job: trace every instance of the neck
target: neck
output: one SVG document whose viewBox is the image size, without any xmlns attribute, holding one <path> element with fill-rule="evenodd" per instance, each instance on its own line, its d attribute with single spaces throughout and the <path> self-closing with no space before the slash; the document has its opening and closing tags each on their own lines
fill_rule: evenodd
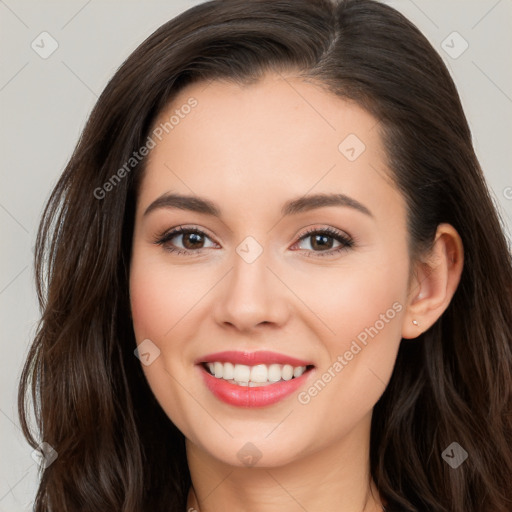
<svg viewBox="0 0 512 512">
<path fill-rule="evenodd" d="M 187 456 L 192 482 L 187 505 L 187 512 L 219 512 L 227 510 L 238 510 L 246 512 L 294 512 L 298 510 L 321 510 L 325 512 L 380 512 L 382 508 L 377 489 L 371 480 L 369 469 L 369 424 L 367 429 L 355 429 L 340 441 L 323 449 L 301 457 L 294 457 L 293 461 L 283 465 L 271 467 L 241 467 L 229 465 L 212 457 L 196 445 L 187 440 Z"/>
</svg>

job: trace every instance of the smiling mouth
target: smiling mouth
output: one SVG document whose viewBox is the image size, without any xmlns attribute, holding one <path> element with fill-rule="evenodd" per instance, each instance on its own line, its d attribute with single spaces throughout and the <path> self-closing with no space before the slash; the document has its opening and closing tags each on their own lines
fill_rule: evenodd
<svg viewBox="0 0 512 512">
<path fill-rule="evenodd" d="M 250 387 L 261 387 L 292 380 L 301 376 L 312 369 L 314 365 L 300 366 L 294 366 L 287 364 L 260 364 L 251 366 L 242 364 L 236 364 L 228 362 L 204 362 L 200 364 L 206 372 L 215 377 L 234 385 Z"/>
</svg>

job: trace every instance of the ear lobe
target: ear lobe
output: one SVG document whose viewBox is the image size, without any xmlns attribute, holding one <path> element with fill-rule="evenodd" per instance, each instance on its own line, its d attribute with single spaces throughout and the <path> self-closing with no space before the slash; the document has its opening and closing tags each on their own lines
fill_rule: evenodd
<svg viewBox="0 0 512 512">
<path fill-rule="evenodd" d="M 432 326 L 447 308 L 458 286 L 463 267 L 463 246 L 460 236 L 452 226 L 444 223 L 438 226 L 434 242 L 431 251 L 422 261 L 416 263 L 415 273 L 410 286 L 406 313 L 403 318 L 402 337 L 408 339 L 415 338 Z"/>
</svg>

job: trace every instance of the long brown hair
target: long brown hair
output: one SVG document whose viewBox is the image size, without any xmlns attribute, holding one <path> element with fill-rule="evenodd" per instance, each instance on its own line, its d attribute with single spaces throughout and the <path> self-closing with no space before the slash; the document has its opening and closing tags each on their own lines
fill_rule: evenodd
<svg viewBox="0 0 512 512">
<path fill-rule="evenodd" d="M 407 200 L 410 255 L 415 259 L 431 246 L 438 223 L 451 223 L 463 238 L 465 264 L 458 289 L 443 316 L 416 340 L 402 340 L 391 381 L 373 411 L 370 453 L 371 473 L 389 511 L 432 512 L 503 512 L 512 510 L 512 330 L 512 264 L 509 248 L 472 145 L 470 132 L 455 86 L 439 55 L 414 25 L 394 9 L 372 0 L 215 0 L 193 7 L 160 27 L 129 56 L 102 92 L 73 154 L 46 205 L 37 236 L 35 259 L 37 289 L 42 316 L 23 371 L 19 389 L 19 413 L 24 434 L 34 449 L 38 444 L 29 427 L 27 403 L 30 397 L 36 415 L 38 438 L 50 444 L 59 455 L 42 473 L 34 507 L 35 512 L 108 511 L 184 511 L 190 480 L 182 434 L 170 421 L 153 396 L 136 357 L 128 290 L 129 264 L 137 188 L 146 159 L 127 169 L 125 163 L 145 144 L 155 118 L 182 87 L 195 81 L 223 78 L 244 84 L 258 79 L 266 70 L 292 70 L 296 75 L 315 81 L 337 96 L 354 100 L 378 119 L 394 181 Z M 468 459 L 455 470 L 440 455 L 454 441 L 468 453 Z M 108 187 L 104 186 L 123 165 L 126 171 Z"/>
</svg>

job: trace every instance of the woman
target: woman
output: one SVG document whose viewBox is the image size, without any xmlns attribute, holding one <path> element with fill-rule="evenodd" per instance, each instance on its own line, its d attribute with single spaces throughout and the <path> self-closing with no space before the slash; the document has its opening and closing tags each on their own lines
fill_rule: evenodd
<svg viewBox="0 0 512 512">
<path fill-rule="evenodd" d="M 213 1 L 194 7 L 160 27 L 122 65 L 101 95 L 72 157 L 46 207 L 37 239 L 36 264 L 42 319 L 20 382 L 19 407 L 24 433 L 33 447 L 39 445 L 29 430 L 24 410 L 28 388 L 39 407 L 39 436 L 58 453 L 43 471 L 35 511 L 264 510 L 499 512 L 512 509 L 511 324 L 512 265 L 507 243 L 471 143 L 471 135 L 454 85 L 443 62 L 424 37 L 408 20 L 391 8 L 371 0 Z"/>
</svg>

